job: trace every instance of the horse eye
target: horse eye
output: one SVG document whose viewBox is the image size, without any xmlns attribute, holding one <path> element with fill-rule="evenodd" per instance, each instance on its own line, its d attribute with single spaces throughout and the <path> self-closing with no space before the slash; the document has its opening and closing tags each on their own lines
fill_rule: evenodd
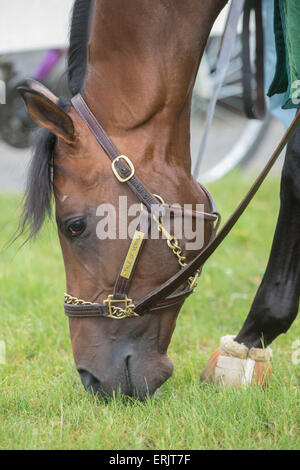
<svg viewBox="0 0 300 470">
<path fill-rule="evenodd" d="M 68 224 L 68 230 L 73 237 L 75 236 L 79 236 L 84 231 L 86 227 L 86 223 L 84 219 L 78 219 L 70 224 L 69 226 Z"/>
</svg>

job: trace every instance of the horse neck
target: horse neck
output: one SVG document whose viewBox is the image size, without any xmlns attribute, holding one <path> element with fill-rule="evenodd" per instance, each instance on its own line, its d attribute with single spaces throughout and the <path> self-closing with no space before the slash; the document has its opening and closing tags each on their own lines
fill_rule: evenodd
<svg viewBox="0 0 300 470">
<path fill-rule="evenodd" d="M 155 2 L 148 0 L 139 0 L 137 9 L 137 0 L 126 0 L 126 8 L 124 0 L 99 0 L 95 3 L 89 43 L 89 60 L 83 94 L 95 115 L 121 152 L 134 156 L 144 165 L 169 165 L 177 168 L 189 175 L 191 170 L 190 145 L 190 114 L 192 91 L 199 64 L 212 24 L 227 0 L 191 0 L 184 2 L 177 0 L 160 0 Z"/>
</svg>

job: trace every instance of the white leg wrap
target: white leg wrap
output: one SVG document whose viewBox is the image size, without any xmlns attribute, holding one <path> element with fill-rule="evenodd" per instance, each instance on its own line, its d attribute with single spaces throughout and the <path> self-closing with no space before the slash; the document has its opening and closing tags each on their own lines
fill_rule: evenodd
<svg viewBox="0 0 300 470">
<path fill-rule="evenodd" d="M 241 359 L 245 359 L 249 358 L 255 361 L 269 361 L 272 355 L 272 350 L 268 346 L 266 349 L 256 348 L 249 348 L 243 344 L 237 343 L 234 335 L 227 335 L 222 337 L 220 342 L 220 346 L 225 352 L 231 356 L 236 357 Z"/>
<path fill-rule="evenodd" d="M 273 353 L 270 348 L 265 349 L 253 348 L 250 349 L 243 344 L 238 343 L 234 341 L 235 335 L 228 335 L 221 338 L 220 347 L 230 356 L 219 355 L 215 371 L 215 378 L 220 380 L 223 384 L 231 385 L 235 384 L 235 385 L 244 387 L 251 383 L 253 376 L 255 364 L 256 361 L 268 361 Z"/>
<path fill-rule="evenodd" d="M 248 356 L 249 349 L 243 344 L 238 343 L 234 341 L 235 337 L 234 335 L 227 335 L 222 337 L 220 343 L 220 347 L 228 354 L 234 357 L 242 359 L 246 359 Z"/>
</svg>

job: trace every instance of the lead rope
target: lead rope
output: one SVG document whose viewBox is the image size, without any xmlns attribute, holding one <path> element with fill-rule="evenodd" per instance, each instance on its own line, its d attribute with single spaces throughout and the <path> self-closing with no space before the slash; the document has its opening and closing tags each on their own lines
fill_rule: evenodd
<svg viewBox="0 0 300 470">
<path fill-rule="evenodd" d="M 299 109 L 294 119 L 267 163 L 254 182 L 250 189 L 216 236 L 212 238 L 204 250 L 199 253 L 196 257 L 168 280 L 135 303 L 134 313 L 131 304 L 128 305 L 129 299 L 125 299 L 125 306 L 122 310 L 122 315 L 114 315 L 111 309 L 113 301 L 109 299 L 103 304 L 95 304 L 83 302 L 76 305 L 65 303 L 65 314 L 70 317 L 98 317 L 125 318 L 131 316 L 141 316 L 158 308 L 163 308 L 180 303 L 194 290 L 186 288 L 182 293 L 173 294 L 176 290 L 199 270 L 230 232 L 251 201 L 264 180 L 285 146 L 290 139 L 300 121 L 300 111 Z M 131 179 L 126 182 L 137 196 L 138 195 L 141 202 L 147 201 L 146 208 L 154 199 L 154 204 L 158 205 L 153 195 L 148 192 L 134 176 L 132 171 L 122 165 L 120 169 L 124 178 L 131 174 Z M 97 139 L 101 144 L 102 136 L 106 141 L 110 142 L 103 129 L 99 130 L 99 124 L 94 116 L 89 111 L 89 127 L 92 128 Z M 179 253 L 182 265 L 186 262 L 182 258 L 182 251 L 178 250 L 179 245 L 177 240 L 177 244 L 170 242 L 171 249 L 175 248 L 174 254 Z M 82 116 L 86 123 L 85 116 L 89 109 L 81 96 L 79 103 L 81 102 L 83 111 Z M 159 213 L 155 212 L 155 216 L 159 219 L 165 211 L 161 210 Z M 161 205 L 160 209 L 164 209 Z"/>
</svg>

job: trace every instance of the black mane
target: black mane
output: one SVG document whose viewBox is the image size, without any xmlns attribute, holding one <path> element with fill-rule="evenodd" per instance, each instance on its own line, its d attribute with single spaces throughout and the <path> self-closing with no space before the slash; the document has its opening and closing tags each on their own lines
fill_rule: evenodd
<svg viewBox="0 0 300 470">
<path fill-rule="evenodd" d="M 89 34 L 90 19 L 94 0 L 76 0 L 73 6 L 68 56 L 68 79 L 71 92 L 73 96 L 81 91 L 85 75 L 87 63 L 87 45 Z"/>
<path fill-rule="evenodd" d="M 29 230 L 29 238 L 34 237 L 40 229 L 44 221 L 46 215 L 51 215 L 52 184 L 51 180 L 52 156 L 56 140 L 56 136 L 47 130 L 41 128 L 37 133 L 34 147 L 34 151 L 28 171 L 27 181 L 19 232 L 22 234 L 27 226 Z"/>
<path fill-rule="evenodd" d="M 51 216 L 51 202 L 53 190 L 52 183 L 52 160 L 54 148 L 56 141 L 55 135 L 44 129 L 40 129 L 37 133 L 32 159 L 29 167 L 23 207 L 20 223 L 20 233 L 23 233 L 28 226 L 29 234 L 28 238 L 34 237 L 40 229 L 47 215 Z M 69 44 L 68 59 L 68 83 L 73 96 L 82 90 L 87 64 L 87 46 L 91 13 L 94 0 L 76 0 L 73 5 Z M 66 109 L 71 103 L 64 98 L 61 98 L 58 103 L 61 108 Z"/>
</svg>

